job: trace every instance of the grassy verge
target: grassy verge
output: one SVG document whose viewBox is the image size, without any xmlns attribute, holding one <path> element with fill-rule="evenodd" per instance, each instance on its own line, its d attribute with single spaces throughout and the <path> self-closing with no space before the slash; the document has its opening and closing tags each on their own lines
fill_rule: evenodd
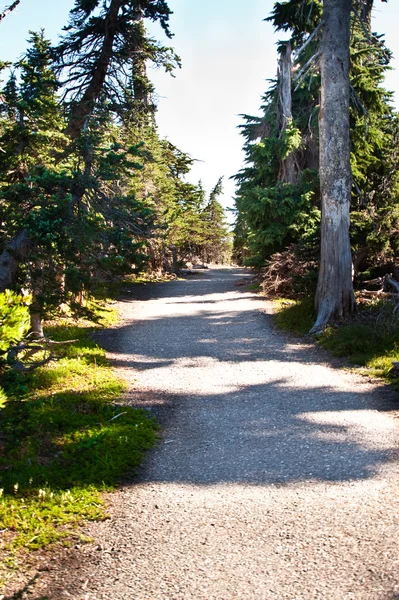
<svg viewBox="0 0 399 600">
<path fill-rule="evenodd" d="M 125 386 L 115 375 L 105 356 L 105 352 L 91 338 L 93 329 L 100 326 L 92 323 L 64 321 L 47 328 L 46 334 L 55 340 L 77 339 L 75 344 L 59 347 L 57 360 L 29 374 L 21 374 L 9 370 L 3 373 L 2 384 L 9 399 L 0 413 L 0 529 L 2 533 L 0 555 L 6 568 L 0 575 L 4 582 L 14 565 L 17 556 L 60 540 L 67 541 L 74 529 L 85 520 L 103 519 L 106 515 L 100 492 L 112 489 L 126 473 L 139 465 L 144 451 L 154 443 L 157 427 L 146 411 L 117 404 Z M 102 313 L 102 324 L 110 324 L 116 313 L 104 309 Z"/>
<path fill-rule="evenodd" d="M 314 322 L 315 318 L 315 314 L 313 305 L 313 301 L 309 298 L 304 298 L 299 300 L 283 299 L 276 300 L 274 304 L 275 306 L 276 312 L 274 316 L 274 321 L 278 328 L 296 335 L 303 336 L 307 334 Z"/>
<path fill-rule="evenodd" d="M 399 391 L 399 382 L 392 367 L 392 362 L 399 362 L 399 349 L 398 324 L 394 317 L 393 306 L 389 303 L 381 301 L 364 307 L 360 307 L 358 313 L 354 318 L 333 327 L 328 327 L 321 336 L 317 337 L 317 343 L 328 350 L 336 356 L 347 358 L 351 363 L 362 368 L 363 373 L 384 379 Z M 277 311 L 275 315 L 275 322 L 280 329 L 302 336 L 308 332 L 315 319 L 313 303 L 309 298 L 299 300 L 280 300 L 276 303 Z"/>
</svg>

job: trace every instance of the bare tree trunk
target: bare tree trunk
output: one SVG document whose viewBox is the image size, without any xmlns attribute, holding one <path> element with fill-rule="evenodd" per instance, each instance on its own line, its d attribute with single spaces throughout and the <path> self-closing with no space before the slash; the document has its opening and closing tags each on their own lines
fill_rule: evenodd
<svg viewBox="0 0 399 600">
<path fill-rule="evenodd" d="M 43 272 L 43 261 L 37 261 L 33 270 L 31 283 L 32 303 L 30 309 L 30 319 L 31 329 L 30 333 L 32 337 L 36 339 L 43 338 L 44 336 L 42 324 L 42 307 L 41 303 L 38 299 L 43 293 L 45 284 Z"/>
<path fill-rule="evenodd" d="M 293 71 L 292 50 L 291 43 L 287 42 L 285 51 L 280 54 L 278 70 L 279 90 L 280 131 L 280 135 L 285 131 L 292 118 L 292 77 Z M 295 183 L 296 177 L 295 157 L 291 152 L 285 159 L 281 160 L 279 178 L 282 183 Z"/>
<path fill-rule="evenodd" d="M 320 140 L 320 180 L 322 201 L 321 252 L 320 270 L 316 298 L 317 321 L 309 333 L 320 333 L 332 317 L 340 318 L 347 315 L 355 309 L 355 302 L 352 279 L 352 260 L 349 233 L 351 184 L 349 110 L 350 93 L 349 74 L 349 52 L 351 0 L 324 0 L 323 9 L 324 26 L 321 43 L 321 102 L 319 122 Z"/>
<path fill-rule="evenodd" d="M 15 0 L 11 5 L 2 12 L 0 14 L 0 22 L 11 12 L 20 4 L 21 0 Z"/>
<path fill-rule="evenodd" d="M 34 339 L 40 339 L 44 338 L 44 334 L 42 324 L 42 317 L 40 313 L 36 312 L 31 314 L 30 316 L 31 334 Z"/>
</svg>

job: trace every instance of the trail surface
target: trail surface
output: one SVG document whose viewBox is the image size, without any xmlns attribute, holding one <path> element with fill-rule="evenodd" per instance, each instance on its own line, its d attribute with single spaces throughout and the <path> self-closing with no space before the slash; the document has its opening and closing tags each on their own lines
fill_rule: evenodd
<svg viewBox="0 0 399 600">
<path fill-rule="evenodd" d="M 142 299 L 121 303 L 125 322 L 105 340 L 117 365 L 131 382 L 130 401 L 156 409 L 163 424 L 163 437 L 157 448 L 150 453 L 139 479 L 113 496 L 110 521 L 89 526 L 86 532 L 95 538 L 95 543 L 77 550 L 79 559 L 54 574 L 42 594 L 52 598 L 162 600 L 197 600 L 348 599 L 393 600 L 399 597 L 399 467 L 398 463 L 399 431 L 390 391 L 324 362 L 322 353 L 310 345 L 302 344 L 272 330 L 268 302 L 236 285 L 246 274 L 240 269 L 217 269 L 191 280 L 147 287 Z"/>
</svg>

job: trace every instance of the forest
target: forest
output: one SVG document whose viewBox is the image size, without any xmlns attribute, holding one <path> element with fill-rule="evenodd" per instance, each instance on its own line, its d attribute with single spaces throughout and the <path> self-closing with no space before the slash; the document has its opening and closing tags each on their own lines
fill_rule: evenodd
<svg viewBox="0 0 399 600">
<path fill-rule="evenodd" d="M 66 306 L 77 311 L 86 297 L 95 296 L 101 286 L 129 274 L 175 272 L 188 261 L 197 260 L 201 262 L 226 261 L 230 251 L 231 241 L 223 210 L 218 200 L 222 187 L 222 180 L 217 181 L 208 196 L 200 183 L 193 185 L 184 180 L 195 160 L 158 135 L 153 88 L 146 71 L 153 64 L 171 74 L 181 61 L 172 48 L 164 46 L 146 33 L 146 20 L 159 22 L 167 36 L 171 37 L 168 23 L 170 12 L 166 2 L 107 2 L 79 0 L 75 4 L 58 46 L 52 46 L 42 31 L 32 32 L 26 54 L 15 64 L 2 63 L 1 113 L 0 130 L 1 226 L 0 291 L 12 290 L 23 304 L 21 293 L 29 297 L 32 334 L 43 338 L 42 320 Z"/>
<path fill-rule="evenodd" d="M 385 355 L 374 374 L 396 378 L 399 370 L 397 339 L 399 283 L 399 116 L 383 80 L 393 60 L 382 34 L 373 31 L 371 15 L 377 0 L 288 0 L 276 3 L 266 19 L 281 36 L 276 79 L 269 80 L 258 116 L 242 115 L 241 130 L 246 161 L 235 176 L 234 225 L 230 226 L 221 199 L 224 181 L 221 175 L 210 191 L 187 178 L 197 159 L 158 133 L 156 91 L 148 71 L 154 66 L 172 75 L 182 64 L 176 50 L 148 34 L 155 22 L 169 41 L 173 38 L 167 0 L 71 0 L 71 12 L 56 44 L 48 39 L 44 30 L 31 31 L 23 57 L 12 63 L 0 59 L 0 529 L 6 536 L 0 548 L 6 567 L 0 567 L 0 584 L 9 581 L 22 565 L 24 554 L 73 537 L 83 521 L 107 519 L 101 493 L 112 490 L 142 461 L 143 453 L 156 442 L 159 427 L 149 411 L 121 403 L 128 385 L 116 374 L 94 334 L 119 322 L 112 302 L 135 285 L 157 280 L 180 284 L 189 267 L 223 265 L 257 281 L 264 296 L 288 303 L 280 324 L 293 307 L 294 329 L 325 345 L 352 327 L 337 351 L 360 365 Z M 0 13 L 0 28 L 5 25 L 24 0 L 15 0 Z M 196 318 L 216 303 L 215 297 L 203 301 Z M 180 348 L 178 356 L 189 362 L 197 357 Z M 237 359 L 230 339 L 228 367 Z M 212 313 L 207 323 L 224 323 Z M 200 344 L 215 343 L 210 333 Z M 247 356 L 247 350 L 238 348 L 238 356 Z M 154 368 L 151 355 L 145 368 Z"/>
<path fill-rule="evenodd" d="M 25 55 L 15 64 L 2 63 L 0 140 L 1 204 L 1 228 L 0 291 L 7 292 L 16 312 L 28 303 L 31 335 L 43 338 L 42 320 L 62 310 L 78 311 L 107 284 L 134 273 L 175 273 L 188 262 L 229 262 L 233 237 L 235 262 L 262 270 L 265 290 L 279 295 L 316 294 L 317 321 L 312 332 L 321 331 L 332 318 L 349 315 L 355 308 L 354 288 L 390 273 L 395 280 L 395 260 L 398 250 L 398 117 L 389 91 L 384 88 L 384 74 L 390 67 L 391 54 L 381 35 L 371 31 L 373 0 L 335 3 L 324 7 L 320 0 L 277 2 L 267 20 L 288 39 L 280 40 L 278 75 L 265 92 L 260 117 L 246 115 L 242 130 L 246 163 L 236 176 L 235 225 L 232 237 L 219 199 L 223 183 L 221 177 L 210 193 L 184 179 L 195 160 L 157 133 L 155 91 L 147 72 L 152 65 L 172 74 L 181 61 L 172 47 L 164 45 L 147 34 L 146 22 L 157 22 L 170 40 L 170 9 L 165 1 L 138 2 L 77 0 L 57 46 L 49 43 L 44 31 L 32 32 Z M 334 51 L 338 49 L 345 69 L 332 76 Z M 340 196 L 332 200 L 334 181 L 343 176 Z M 2 20 L 20 4 L 14 2 L 2 13 Z M 384 280 L 383 292 L 398 291 Z M 328 227 L 334 212 L 340 225 Z M 282 276 L 293 263 L 289 278 Z"/>
<path fill-rule="evenodd" d="M 383 35 L 372 32 L 371 14 L 374 4 L 372 0 L 353 2 L 292 1 L 275 3 L 272 14 L 267 18 L 279 32 L 291 35 L 280 43 L 278 76 L 265 93 L 260 117 L 245 116 L 242 132 L 245 142 L 246 164 L 235 177 L 237 184 L 234 254 L 236 261 L 263 270 L 263 291 L 277 296 L 316 295 L 317 320 L 310 332 L 321 332 L 332 318 L 349 316 L 355 309 L 354 289 L 372 287 L 364 292 L 374 297 L 397 292 L 398 220 L 398 131 L 398 115 L 393 105 L 391 93 L 384 88 L 384 75 L 390 67 L 391 53 L 385 44 Z"/>
</svg>

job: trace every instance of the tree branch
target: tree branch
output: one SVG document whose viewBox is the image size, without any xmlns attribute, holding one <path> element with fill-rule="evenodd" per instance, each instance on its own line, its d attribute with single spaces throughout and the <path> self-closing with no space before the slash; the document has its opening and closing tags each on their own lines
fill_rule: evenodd
<svg viewBox="0 0 399 600">
<path fill-rule="evenodd" d="M 297 50 L 294 52 L 294 56 L 295 60 L 297 60 L 299 56 L 304 50 L 308 45 L 315 37 L 321 28 L 324 24 L 324 23 L 323 19 L 319 24 L 314 30 L 303 45 Z"/>
<path fill-rule="evenodd" d="M 0 22 L 11 12 L 20 4 L 21 0 L 15 0 L 12 4 L 1 13 L 0 14 Z"/>
</svg>

